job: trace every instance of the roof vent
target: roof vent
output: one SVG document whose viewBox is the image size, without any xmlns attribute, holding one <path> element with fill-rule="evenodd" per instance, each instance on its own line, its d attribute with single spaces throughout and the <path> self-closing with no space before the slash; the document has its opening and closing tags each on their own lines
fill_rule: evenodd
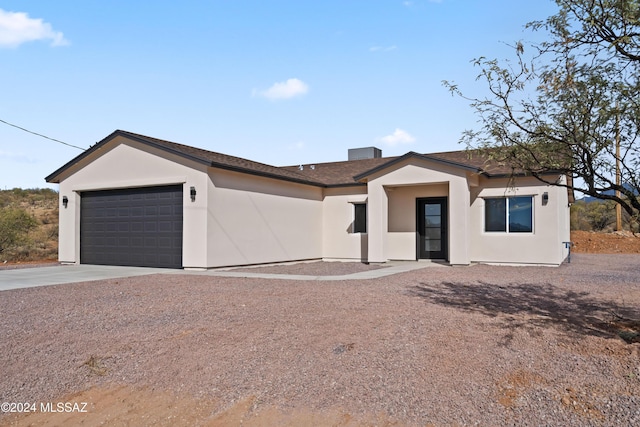
<svg viewBox="0 0 640 427">
<path fill-rule="evenodd" d="M 304 170 L 304 166 L 303 165 L 299 165 L 298 168 L 300 170 Z"/>
<path fill-rule="evenodd" d="M 362 148 L 348 149 L 348 161 L 355 160 L 376 158 L 382 158 L 382 151 L 375 147 L 366 147 Z"/>
<path fill-rule="evenodd" d="M 316 165 L 315 167 L 315 165 L 310 165 L 310 169 L 313 170 L 315 170 Z"/>
</svg>

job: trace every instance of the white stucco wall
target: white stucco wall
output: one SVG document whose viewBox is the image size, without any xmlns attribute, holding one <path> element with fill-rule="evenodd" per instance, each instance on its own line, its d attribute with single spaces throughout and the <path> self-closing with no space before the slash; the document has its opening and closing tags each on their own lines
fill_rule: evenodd
<svg viewBox="0 0 640 427">
<path fill-rule="evenodd" d="M 329 260 L 339 260 L 366 261 L 368 257 L 368 233 L 353 233 L 354 209 L 353 203 L 367 202 L 366 186 L 355 186 L 342 188 L 328 188 L 324 190 L 323 215 L 323 258 Z M 369 210 L 366 217 L 369 218 Z"/>
<path fill-rule="evenodd" d="M 206 229 L 203 233 L 207 240 L 207 267 L 229 266 L 322 258 L 323 224 L 322 188 L 213 168 L 209 172 L 209 180 L 207 188 Z"/>
<path fill-rule="evenodd" d="M 179 184 L 183 184 L 184 209 L 183 252 L 183 264 L 188 265 L 204 265 L 202 254 L 206 254 L 206 236 L 201 234 L 196 224 L 204 222 L 206 218 L 198 206 L 207 201 L 205 197 L 195 203 L 191 202 L 189 196 L 189 186 L 205 189 L 207 180 L 206 168 L 199 164 L 160 152 L 149 147 L 118 136 L 98 152 L 84 159 L 77 165 L 67 170 L 61 178 L 59 190 L 60 198 L 67 196 L 69 200 L 67 208 L 61 207 L 59 218 L 59 260 L 63 262 L 80 263 L 80 221 L 81 195 L 83 191 Z"/>
<path fill-rule="evenodd" d="M 471 259 L 475 262 L 556 265 L 560 264 L 568 254 L 562 242 L 569 240 L 569 212 L 567 190 L 563 188 L 545 185 L 531 177 L 523 178 L 518 176 L 515 180 L 515 185 L 510 185 L 508 179 L 490 179 L 482 178 L 480 182 L 481 186 L 472 190 L 471 221 Z M 485 232 L 485 197 L 505 197 L 527 195 L 533 196 L 533 233 Z M 550 199 L 546 205 L 542 205 L 542 194 L 547 191 Z"/>
</svg>

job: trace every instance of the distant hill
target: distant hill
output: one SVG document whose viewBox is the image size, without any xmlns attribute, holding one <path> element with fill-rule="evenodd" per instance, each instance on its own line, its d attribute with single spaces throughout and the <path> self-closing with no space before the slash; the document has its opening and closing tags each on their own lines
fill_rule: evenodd
<svg viewBox="0 0 640 427">
<path fill-rule="evenodd" d="M 584 201 L 588 203 L 602 201 L 602 199 L 597 198 L 590 196 L 586 196 L 581 199 L 578 199 Z M 630 184 L 626 183 L 627 184 L 623 184 L 623 187 L 628 190 L 633 192 L 637 195 L 638 195 L 637 191 L 634 191 L 634 187 Z M 610 195 L 614 195 L 615 193 L 614 189 L 603 193 L 603 194 Z"/>
</svg>

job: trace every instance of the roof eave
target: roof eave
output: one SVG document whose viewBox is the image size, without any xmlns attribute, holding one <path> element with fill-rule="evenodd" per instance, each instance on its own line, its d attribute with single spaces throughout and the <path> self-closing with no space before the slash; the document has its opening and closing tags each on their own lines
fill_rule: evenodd
<svg viewBox="0 0 640 427">
<path fill-rule="evenodd" d="M 352 183 L 348 183 L 328 184 L 324 185 L 325 188 L 335 188 L 352 187 L 356 187 L 366 186 L 366 183 L 360 182 L 354 182 Z"/>
<path fill-rule="evenodd" d="M 489 178 L 499 178 L 522 177 L 534 177 L 533 173 L 527 172 L 491 173 L 486 171 L 482 171 L 483 174 Z M 548 175 L 555 175 L 564 174 L 565 171 L 553 170 L 546 171 L 537 173 L 537 175 L 543 176 Z"/>
<path fill-rule="evenodd" d="M 209 166 L 211 167 L 243 173 L 258 176 L 287 181 L 302 184 L 315 186 L 320 187 L 325 187 L 326 185 L 322 183 L 315 181 L 300 179 L 292 177 L 288 177 L 267 172 L 258 171 L 236 166 L 215 162 L 209 162 Z"/>
</svg>

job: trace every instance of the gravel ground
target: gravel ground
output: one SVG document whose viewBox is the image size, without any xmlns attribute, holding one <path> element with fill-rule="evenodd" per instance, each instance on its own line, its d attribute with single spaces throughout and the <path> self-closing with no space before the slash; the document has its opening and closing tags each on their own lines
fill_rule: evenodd
<svg viewBox="0 0 640 427">
<path fill-rule="evenodd" d="M 273 274 L 312 275 L 310 276 L 335 276 L 355 273 L 365 271 L 374 270 L 386 267 L 386 265 L 367 264 L 359 262 L 327 262 L 317 261 L 315 262 L 305 262 L 289 264 L 249 267 L 237 268 L 229 269 L 233 271 Z"/>
<path fill-rule="evenodd" d="M 332 425 L 440 425 L 607 426 L 640 425 L 640 347 L 637 324 L 628 319 L 640 319 L 640 255 L 576 255 L 560 268 L 478 266 L 451 268 L 427 268 L 374 280 L 328 282 L 229 278 L 193 275 L 159 275 L 16 290 L 0 292 L 0 367 L 0 402 L 48 402 L 86 390 L 111 387 L 167 393 L 207 404 L 187 423 L 213 426 L 217 416 L 235 405 L 243 405 L 243 418 L 267 425 L 259 417 L 272 411 L 307 411 L 313 414 L 346 414 Z M 0 425 L 28 425 L 30 419 L 0 414 Z M 161 409 L 140 404 L 138 417 Z M 112 409 L 112 424 L 127 411 Z"/>
<path fill-rule="evenodd" d="M 37 268 L 42 267 L 59 265 L 60 263 L 52 260 L 48 261 L 31 261 L 11 263 L 0 263 L 0 270 L 9 270 L 31 268 Z"/>
</svg>

